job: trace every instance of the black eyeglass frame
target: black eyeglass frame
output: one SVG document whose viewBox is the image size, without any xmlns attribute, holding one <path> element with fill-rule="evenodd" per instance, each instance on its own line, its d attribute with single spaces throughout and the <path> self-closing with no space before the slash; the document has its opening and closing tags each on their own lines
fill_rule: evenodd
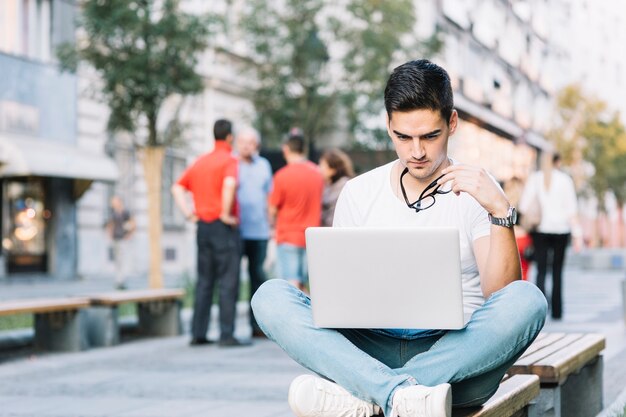
<svg viewBox="0 0 626 417">
<path fill-rule="evenodd" d="M 414 202 L 410 203 L 407 196 L 405 188 L 402 181 L 403 177 L 410 171 L 406 166 L 400 177 L 400 186 L 405 202 L 409 208 L 415 210 L 416 214 L 417 213 L 428 208 L 432 207 L 436 201 L 435 195 L 440 194 L 447 194 L 452 191 L 451 189 L 446 191 L 440 191 L 441 185 L 436 182 L 446 174 L 441 175 L 432 182 L 423 190 L 418 199 Z M 420 203 L 428 197 L 432 198 L 433 203 L 425 207 L 421 207 Z M 427 192 L 433 188 L 435 189 L 429 192 Z"/>
</svg>

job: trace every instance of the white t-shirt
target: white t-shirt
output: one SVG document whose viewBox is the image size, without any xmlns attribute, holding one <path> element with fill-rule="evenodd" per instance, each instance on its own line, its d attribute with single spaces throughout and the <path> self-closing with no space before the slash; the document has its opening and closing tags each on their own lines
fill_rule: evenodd
<svg viewBox="0 0 626 417">
<path fill-rule="evenodd" d="M 394 161 L 350 180 L 343 189 L 336 206 L 333 227 L 455 227 L 459 229 L 462 282 L 465 313 L 471 313 L 485 302 L 480 286 L 480 277 L 473 250 L 473 240 L 490 235 L 490 224 L 486 210 L 472 197 L 466 193 L 462 193 L 458 196 L 453 193 L 435 195 L 436 203 L 429 208 L 416 213 L 394 194 L 391 184 L 391 173 Z"/>
<path fill-rule="evenodd" d="M 519 209 L 522 214 L 527 210 L 537 192 L 541 208 L 541 221 L 537 229 L 538 232 L 551 234 L 565 234 L 570 233 L 571 229 L 570 223 L 573 216 L 577 214 L 577 198 L 573 180 L 566 174 L 554 168 L 551 173 L 550 187 L 547 189 L 545 185 L 543 172 L 540 171 L 533 174 L 528 180 L 521 197 L 519 205 Z"/>
</svg>

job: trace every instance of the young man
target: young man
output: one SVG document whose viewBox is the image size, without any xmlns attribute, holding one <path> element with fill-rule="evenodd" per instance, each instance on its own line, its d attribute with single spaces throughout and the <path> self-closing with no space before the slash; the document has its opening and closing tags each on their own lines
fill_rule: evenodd
<svg viewBox="0 0 626 417">
<path fill-rule="evenodd" d="M 237 193 L 237 197 L 240 210 L 240 232 L 242 240 L 242 256 L 247 257 L 250 282 L 250 299 L 262 283 L 266 281 L 266 276 L 263 266 L 266 258 L 268 242 L 270 234 L 267 199 L 272 188 L 272 171 L 268 160 L 259 155 L 260 141 L 259 133 L 255 129 L 247 127 L 241 130 L 238 134 L 236 140 L 236 147 L 239 159 L 239 185 Z M 253 337 L 265 337 L 259 327 L 250 308 L 250 321 Z"/>
<path fill-rule="evenodd" d="M 220 337 L 219 345 L 225 347 L 246 345 L 233 337 L 234 325 L 239 286 L 240 242 L 236 212 L 237 160 L 231 153 L 233 138 L 231 121 L 220 119 L 215 122 L 214 127 L 215 147 L 213 151 L 198 158 L 182 175 L 171 191 L 179 208 L 188 220 L 197 223 L 197 278 L 191 331 L 192 335 L 191 346 L 212 343 L 207 338 L 214 287 L 219 282 Z M 190 208 L 185 197 L 187 191 L 193 195 L 195 210 Z"/>
<path fill-rule="evenodd" d="M 298 132 L 292 132 L 282 147 L 283 156 L 287 162 L 286 166 L 277 171 L 274 178 L 274 187 L 269 200 L 269 219 L 275 223 L 279 277 L 289 282 L 297 288 L 304 290 L 307 279 L 305 244 L 305 228 L 319 226 L 321 222 L 322 195 L 324 186 L 324 179 L 318 167 L 306 159 L 304 152 L 304 137 Z"/>
<path fill-rule="evenodd" d="M 456 163 L 447 156 L 448 140 L 457 127 L 458 116 L 453 107 L 453 98 L 449 78 L 445 70 L 425 60 L 410 61 L 395 69 L 388 81 L 385 93 L 388 132 L 398 156 L 397 160 L 353 179 L 344 187 L 336 208 L 333 226 L 385 226 L 389 227 L 452 226 L 458 228 L 460 233 L 462 279 L 465 310 L 474 314 L 463 330 L 319 329 L 313 324 L 309 297 L 277 280 L 270 280 L 260 288 L 253 300 L 253 307 L 261 328 L 294 359 L 321 377 L 307 375 L 296 378 L 290 387 L 289 404 L 298 417 L 347 415 L 365 417 L 384 412 L 386 417 L 451 416 L 451 404 L 461 407 L 480 405 L 494 394 L 504 373 L 533 341 L 543 326 L 546 312 L 546 300 L 536 286 L 520 280 L 520 267 L 513 229 L 515 211 L 491 176 L 481 169 Z M 418 265 L 406 274 L 420 273 Z"/>
</svg>

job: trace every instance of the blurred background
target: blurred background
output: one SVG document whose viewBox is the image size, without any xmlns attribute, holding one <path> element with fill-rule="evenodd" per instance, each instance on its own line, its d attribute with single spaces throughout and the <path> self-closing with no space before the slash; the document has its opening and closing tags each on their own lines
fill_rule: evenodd
<svg viewBox="0 0 626 417">
<path fill-rule="evenodd" d="M 624 126 L 626 79 L 626 9 L 621 1 L 551 0 L 334 0 L 281 1 L 239 0 L 115 0 L 101 1 L 45 0 L 0 0 L 0 227 L 1 233 L 0 282 L 35 277 L 50 281 L 114 275 L 113 255 L 104 230 L 111 196 L 119 195 L 136 218 L 137 232 L 132 242 L 133 276 L 151 276 L 151 285 L 159 286 L 163 276 L 195 276 L 194 226 L 185 222 L 168 190 L 189 163 L 213 147 L 212 125 L 218 118 L 229 118 L 236 128 L 252 124 L 262 132 L 263 152 L 276 170 L 283 163 L 278 146 L 291 127 L 299 126 L 305 134 L 311 160 L 327 147 L 340 147 L 351 155 L 358 173 L 395 158 L 384 127 L 383 87 L 392 68 L 410 59 L 427 58 L 443 66 L 450 73 L 461 124 L 450 144 L 450 154 L 461 162 L 486 167 L 506 188 L 511 181 L 523 183 L 537 167 L 542 153 L 560 151 L 566 171 L 576 180 L 587 248 L 623 248 L 626 243 L 623 207 L 626 197 L 626 137 Z"/>
</svg>

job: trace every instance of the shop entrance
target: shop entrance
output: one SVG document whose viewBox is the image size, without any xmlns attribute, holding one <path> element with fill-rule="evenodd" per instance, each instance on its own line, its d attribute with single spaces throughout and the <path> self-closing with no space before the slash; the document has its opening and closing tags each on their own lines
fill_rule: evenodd
<svg viewBox="0 0 626 417">
<path fill-rule="evenodd" d="M 46 207 L 44 180 L 39 178 L 4 180 L 3 195 L 4 205 L 2 211 L 2 245 L 6 259 L 6 266 L 8 274 L 19 273 L 48 272 L 47 262 L 48 252 L 46 234 L 46 221 L 50 216 L 50 212 Z"/>
</svg>

